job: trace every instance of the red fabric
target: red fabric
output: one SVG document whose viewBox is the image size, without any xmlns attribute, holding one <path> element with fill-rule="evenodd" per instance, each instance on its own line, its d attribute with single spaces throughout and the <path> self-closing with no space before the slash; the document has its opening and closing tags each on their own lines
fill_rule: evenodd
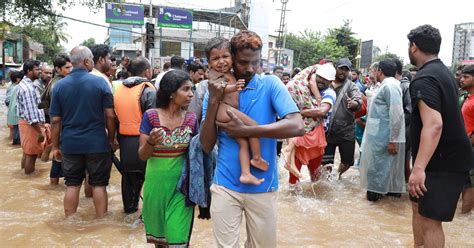
<svg viewBox="0 0 474 248">
<path fill-rule="evenodd" d="M 355 118 L 359 118 L 365 116 L 367 113 L 367 100 L 366 96 L 363 96 L 362 98 L 363 102 L 362 100 L 362 105 L 359 111 L 355 113 Z"/>
<path fill-rule="evenodd" d="M 19 119 L 19 128 L 21 144 L 22 149 L 24 154 L 29 155 L 36 155 L 40 156 L 45 148 L 51 144 L 51 139 L 50 124 L 39 124 L 42 133 L 45 138 L 45 140 L 41 143 L 37 141 L 38 133 L 35 128 L 29 124 L 25 119 Z"/>
<path fill-rule="evenodd" d="M 322 156 L 313 159 L 308 162 L 310 163 L 307 164 L 311 179 L 312 183 L 318 180 L 320 175 L 320 171 L 319 170 L 323 156 L 321 155 Z M 292 184 L 296 184 L 299 180 L 297 177 L 290 173 L 289 174 L 289 183 Z M 295 159 L 295 164 L 299 171 L 301 171 L 302 164 L 296 157 Z"/>
<path fill-rule="evenodd" d="M 465 101 L 462 107 L 462 112 L 465 128 L 468 135 L 468 136 L 472 134 L 474 131 L 474 94 L 472 94 L 468 96 L 468 97 Z"/>
<path fill-rule="evenodd" d="M 296 146 L 296 150 L 295 154 L 296 158 L 304 164 L 308 164 L 310 160 L 314 159 L 323 155 L 325 148 L 327 145 L 324 129 L 322 123 L 310 132 L 301 137 L 294 139 L 294 142 Z"/>
</svg>

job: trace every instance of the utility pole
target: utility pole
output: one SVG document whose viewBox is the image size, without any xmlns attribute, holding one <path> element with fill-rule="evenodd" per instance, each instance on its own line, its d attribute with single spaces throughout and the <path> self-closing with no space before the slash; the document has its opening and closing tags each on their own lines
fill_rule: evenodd
<svg viewBox="0 0 474 248">
<path fill-rule="evenodd" d="M 150 0 L 149 13 L 149 23 L 153 24 L 152 26 L 153 28 L 154 29 L 154 25 L 153 20 L 152 11 L 153 9 L 152 0 Z M 148 54 L 148 58 L 152 66 L 153 69 L 154 62 L 153 64 L 152 57 L 152 53 L 154 53 L 154 48 L 150 48 L 152 49 L 147 49 L 149 50 Z M 154 30 L 152 31 L 153 35 L 154 36 Z M 153 38 L 154 41 L 154 37 Z"/>
<path fill-rule="evenodd" d="M 5 42 L 6 37 L 5 32 L 6 34 L 5 26 L 3 26 L 2 29 L 3 29 L 3 33 L 1 38 L 2 46 L 1 57 L 2 55 L 2 81 L 1 79 L 0 84 L 2 84 L 2 86 L 5 81 L 6 83 L 6 75 L 5 58 Z"/>
<path fill-rule="evenodd" d="M 286 11 L 290 11 L 286 9 L 286 6 L 288 2 L 288 0 L 281 0 L 282 5 L 280 19 L 280 23 L 279 28 L 277 32 L 278 36 L 276 44 L 276 54 L 277 52 L 275 59 L 275 66 L 280 65 L 281 63 L 281 53 L 284 47 L 283 42 L 284 44 L 283 38 L 284 40 L 286 22 L 285 24 Z"/>
</svg>

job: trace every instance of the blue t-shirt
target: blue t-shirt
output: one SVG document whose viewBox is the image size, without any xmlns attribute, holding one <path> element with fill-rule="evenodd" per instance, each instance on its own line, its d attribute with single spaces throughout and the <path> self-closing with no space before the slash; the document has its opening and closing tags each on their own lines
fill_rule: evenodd
<svg viewBox="0 0 474 248">
<path fill-rule="evenodd" d="M 241 184 L 239 180 L 241 173 L 241 168 L 239 158 L 239 146 L 237 142 L 223 131 L 218 131 L 218 158 L 213 183 L 223 186 L 231 190 L 242 193 L 253 193 L 272 192 L 278 190 L 278 175 L 276 159 L 276 139 L 270 138 L 260 138 L 261 153 L 263 158 L 269 163 L 269 167 L 266 172 L 252 167 L 250 169 L 252 174 L 258 178 L 265 178 L 264 182 L 259 186 L 247 184 Z M 243 91 L 240 92 L 239 103 L 239 110 L 247 115 L 261 125 L 269 124 L 275 122 L 277 116 L 284 118 L 287 114 L 299 112 L 297 107 L 283 83 L 276 76 L 272 75 L 267 76 L 255 75 Z M 203 120 L 205 119 L 208 105 L 208 92 L 203 100 Z"/>
<path fill-rule="evenodd" d="M 358 78 L 355 82 L 354 80 L 354 82 L 359 89 L 361 93 L 365 94 L 365 92 L 367 88 Z"/>
<path fill-rule="evenodd" d="M 82 154 L 101 153 L 110 151 L 110 146 L 107 141 L 106 124 L 104 109 L 109 108 L 113 108 L 113 96 L 108 83 L 103 78 L 90 74 L 87 70 L 80 68 L 76 68 L 66 77 L 58 81 L 53 88 L 51 104 L 49 112 L 51 117 L 61 117 L 61 124 L 62 126 L 60 144 L 61 142 L 61 151 L 66 154 Z"/>
</svg>

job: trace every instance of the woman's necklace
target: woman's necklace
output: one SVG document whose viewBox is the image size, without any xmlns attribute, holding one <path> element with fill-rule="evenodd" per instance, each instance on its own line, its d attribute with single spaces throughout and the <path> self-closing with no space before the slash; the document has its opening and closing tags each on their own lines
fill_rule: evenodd
<svg viewBox="0 0 474 248">
<path fill-rule="evenodd" d="M 161 116 L 163 117 L 159 119 L 165 120 L 165 122 L 161 121 L 162 125 L 169 128 L 170 130 L 171 131 L 172 131 L 177 128 L 180 127 L 185 117 L 185 115 L 182 111 L 180 114 L 179 118 L 174 118 L 170 116 L 172 115 L 166 112 L 168 111 L 162 111 Z"/>
</svg>

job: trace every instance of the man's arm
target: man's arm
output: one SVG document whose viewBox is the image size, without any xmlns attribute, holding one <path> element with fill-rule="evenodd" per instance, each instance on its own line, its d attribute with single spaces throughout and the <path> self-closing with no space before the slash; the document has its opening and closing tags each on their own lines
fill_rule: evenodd
<svg viewBox="0 0 474 248">
<path fill-rule="evenodd" d="M 318 107 L 310 109 L 306 109 L 301 111 L 301 115 L 304 117 L 315 118 L 321 118 L 325 116 L 330 110 L 331 109 L 331 105 L 328 103 L 325 102 L 321 104 L 321 107 Z"/>
<path fill-rule="evenodd" d="M 59 145 L 60 143 L 60 136 L 61 124 L 62 118 L 58 116 L 52 116 L 51 121 L 51 131 L 52 149 L 53 155 L 56 160 L 61 160 L 61 154 Z"/>
<path fill-rule="evenodd" d="M 304 130 L 302 118 L 300 113 L 291 113 L 287 115 L 281 120 L 270 124 L 254 126 L 247 126 L 231 111 L 227 111 L 228 115 L 231 117 L 231 121 L 225 123 L 217 122 L 217 125 L 228 133 L 228 135 L 234 138 L 239 138 L 254 137 L 258 138 L 262 137 L 282 139 L 287 138 L 295 137 L 304 135 L 305 131 Z"/>
<path fill-rule="evenodd" d="M 40 111 L 43 111 L 40 109 L 38 109 L 36 92 L 35 91 L 28 90 L 23 92 L 25 94 L 24 99 L 24 103 L 26 111 L 26 119 L 30 125 L 32 125 L 38 133 L 41 133 L 41 130 L 38 124 L 44 122 L 44 120 L 41 120 L 41 116 Z"/>
<path fill-rule="evenodd" d="M 217 127 L 215 122 L 218 108 L 223 96 L 223 92 L 225 87 L 224 79 L 216 80 L 211 80 L 211 78 L 208 82 L 208 88 L 209 94 L 205 114 L 205 118 L 202 124 L 200 135 L 200 139 L 202 148 L 204 152 L 209 153 L 211 152 L 217 140 Z"/>
<path fill-rule="evenodd" d="M 350 82 L 349 82 L 351 85 L 349 91 L 350 91 L 349 95 L 348 104 L 348 109 L 354 112 L 355 112 L 359 111 L 362 106 L 362 94 L 359 89 L 354 83 Z"/>
<path fill-rule="evenodd" d="M 145 87 L 145 88 L 142 93 L 140 100 L 141 106 L 141 110 L 143 114 L 146 110 L 153 108 L 155 108 L 156 104 L 156 90 L 150 87 Z"/>
<path fill-rule="evenodd" d="M 420 113 L 423 126 L 421 131 L 419 149 L 414 164 L 413 170 L 409 180 L 409 193 L 416 197 L 423 196 L 423 193 L 427 190 L 424 184 L 425 178 L 425 171 L 426 167 L 438 145 L 442 133 L 443 121 L 440 113 L 437 111 L 429 107 L 423 100 L 419 100 L 417 104 Z"/>
<path fill-rule="evenodd" d="M 43 111 L 40 109 L 38 109 L 36 102 L 36 92 L 28 90 L 23 92 L 25 94 L 24 98 L 24 102 L 26 111 L 26 119 L 30 125 L 34 128 L 37 133 L 37 140 L 38 142 L 42 142 L 44 141 L 44 137 L 41 131 L 40 125 L 38 125 L 44 121 L 45 120 L 41 120 L 41 116 L 39 111 Z"/>
<path fill-rule="evenodd" d="M 118 145 L 115 139 L 115 134 L 116 130 L 115 123 L 115 116 L 114 109 L 112 108 L 107 108 L 105 109 L 106 121 L 106 126 L 109 144 L 110 144 L 112 149 L 115 151 L 118 147 Z"/>
<path fill-rule="evenodd" d="M 405 124 L 402 95 L 400 91 L 394 86 L 388 85 L 388 87 L 385 87 L 382 92 L 386 102 L 389 104 L 389 112 L 388 110 L 389 118 L 389 141 L 388 150 L 389 154 L 394 155 L 398 153 L 397 144 L 403 141 L 405 137 L 405 132 L 401 132 Z"/>
<path fill-rule="evenodd" d="M 316 79 L 316 78 L 311 75 L 315 75 L 314 74 L 310 74 L 309 79 L 309 87 L 311 92 L 316 99 L 319 105 L 322 99 L 321 94 L 317 86 Z"/>
</svg>

